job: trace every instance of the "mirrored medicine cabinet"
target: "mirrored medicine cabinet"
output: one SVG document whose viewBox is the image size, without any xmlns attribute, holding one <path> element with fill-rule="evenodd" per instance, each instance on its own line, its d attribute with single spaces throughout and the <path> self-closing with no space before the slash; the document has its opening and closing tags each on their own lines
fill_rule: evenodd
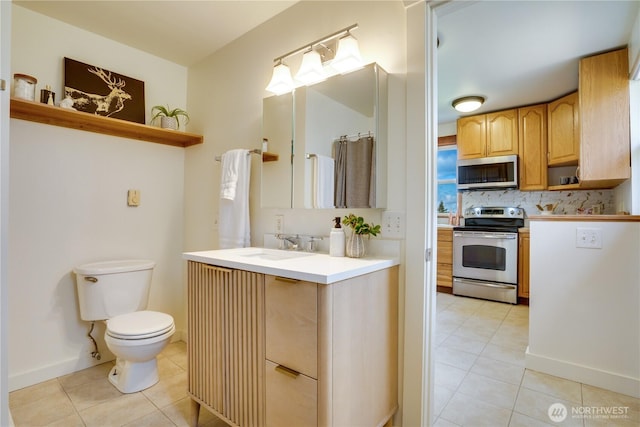
<svg viewBox="0 0 640 427">
<path fill-rule="evenodd" d="M 296 88 L 294 92 L 265 98 L 263 102 L 263 137 L 268 139 L 268 152 L 278 155 L 278 161 L 262 162 L 261 197 L 263 208 L 306 208 L 311 209 L 336 207 L 353 208 L 385 208 L 387 200 L 387 140 L 388 94 L 387 73 L 374 62 L 354 72 L 334 76 L 314 85 Z M 333 188 L 328 189 L 326 161 L 334 165 Z M 317 175 L 316 168 L 320 165 L 324 174 Z M 320 164 L 318 158 L 324 159 L 324 163 Z"/>
</svg>

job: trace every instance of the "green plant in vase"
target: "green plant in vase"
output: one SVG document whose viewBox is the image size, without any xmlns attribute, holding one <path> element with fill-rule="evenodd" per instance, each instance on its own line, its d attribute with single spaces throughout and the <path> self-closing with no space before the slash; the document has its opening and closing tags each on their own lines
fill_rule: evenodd
<svg viewBox="0 0 640 427">
<path fill-rule="evenodd" d="M 151 122 L 153 122 L 160 117 L 161 120 L 161 127 L 175 130 L 180 127 L 180 118 L 183 117 L 185 126 L 189 121 L 189 115 L 185 110 L 178 108 L 171 109 L 168 105 L 166 107 L 162 105 L 157 105 L 152 108 L 153 119 L 152 117 Z"/>
<path fill-rule="evenodd" d="M 380 232 L 380 225 L 376 225 L 372 223 L 365 223 L 363 217 L 352 214 L 348 214 L 342 221 L 343 224 L 351 228 L 352 232 L 347 241 L 346 248 L 346 254 L 350 257 L 357 258 L 365 256 L 366 252 L 366 247 L 363 236 L 371 237 L 369 236 L 377 236 Z"/>
</svg>

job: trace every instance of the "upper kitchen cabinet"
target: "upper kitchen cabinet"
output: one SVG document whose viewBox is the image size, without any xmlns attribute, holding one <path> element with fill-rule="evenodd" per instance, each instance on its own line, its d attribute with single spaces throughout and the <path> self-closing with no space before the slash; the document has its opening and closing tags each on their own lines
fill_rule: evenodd
<svg viewBox="0 0 640 427">
<path fill-rule="evenodd" d="M 569 166 L 578 164 L 580 148 L 580 130 L 578 93 L 577 91 L 549 103 L 547 107 L 548 121 L 548 166 Z"/>
<path fill-rule="evenodd" d="M 518 109 L 518 135 L 520 159 L 519 170 L 519 189 L 523 191 L 546 190 L 547 186 L 547 104 L 541 104 Z"/>
<path fill-rule="evenodd" d="M 516 108 L 492 113 L 461 118 L 457 122 L 457 133 L 458 159 L 465 159 L 499 156 L 518 154 L 518 114 Z"/>
<path fill-rule="evenodd" d="M 582 59 L 579 65 L 579 100 L 581 136 L 580 145 L 579 175 L 581 188 L 611 188 L 630 178 L 630 107 L 628 72 L 628 53 L 626 48 Z"/>
</svg>

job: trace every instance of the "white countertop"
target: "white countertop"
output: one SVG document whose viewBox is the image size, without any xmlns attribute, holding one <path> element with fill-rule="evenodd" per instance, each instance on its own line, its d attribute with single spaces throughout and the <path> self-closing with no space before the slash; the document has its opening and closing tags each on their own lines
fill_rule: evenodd
<svg viewBox="0 0 640 427">
<path fill-rule="evenodd" d="M 265 251 L 286 257 L 289 251 L 283 251 L 251 247 L 249 248 L 226 249 L 183 253 L 184 259 L 222 267 L 238 269 L 324 284 L 329 284 L 348 279 L 394 266 L 399 264 L 398 260 L 387 258 L 362 258 L 332 257 L 326 254 L 316 253 L 305 253 L 301 256 L 287 259 L 265 259 L 259 256 L 250 256 Z"/>
</svg>

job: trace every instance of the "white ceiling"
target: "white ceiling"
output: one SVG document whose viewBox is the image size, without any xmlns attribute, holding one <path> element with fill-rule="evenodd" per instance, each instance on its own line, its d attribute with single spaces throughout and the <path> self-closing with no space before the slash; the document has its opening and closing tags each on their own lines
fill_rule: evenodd
<svg viewBox="0 0 640 427">
<path fill-rule="evenodd" d="M 16 4 L 75 26 L 147 52 L 175 63 L 187 66 L 194 64 L 296 3 L 298 1 L 246 0 L 228 0 L 200 1 L 179 0 L 93 1 L 59 1 L 55 0 L 33 1 L 13 0 Z"/>
<path fill-rule="evenodd" d="M 438 33 L 440 41 L 438 52 L 439 123 L 454 122 L 459 115 L 451 106 L 451 101 L 460 96 L 481 95 L 487 99 L 485 105 L 474 114 L 551 100 L 577 88 L 578 58 L 624 45 L 628 42 L 640 2 L 636 0 L 624 1 L 456 1 L 445 4 L 438 11 Z M 195 1 L 59 1 L 55 0 L 37 1 L 14 1 L 19 5 L 185 66 L 194 64 L 297 2 L 265 0 Z"/>
<path fill-rule="evenodd" d="M 453 100 L 462 96 L 479 95 L 486 98 L 485 104 L 475 114 L 548 101 L 577 89 L 578 83 L 578 62 L 579 58 L 628 44 L 640 1 L 484 1 L 480 2 L 457 2 L 438 12 L 438 34 L 440 41 L 438 52 L 438 98 L 439 124 L 455 121 L 461 115 L 450 106 Z"/>
</svg>

